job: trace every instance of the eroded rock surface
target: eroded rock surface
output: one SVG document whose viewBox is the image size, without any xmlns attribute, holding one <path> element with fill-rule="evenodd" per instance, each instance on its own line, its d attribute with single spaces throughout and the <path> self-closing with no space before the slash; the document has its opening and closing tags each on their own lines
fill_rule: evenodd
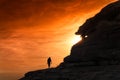
<svg viewBox="0 0 120 80">
<path fill-rule="evenodd" d="M 93 61 L 97 59 L 104 60 L 109 60 L 107 61 L 114 60 L 119 60 L 120 58 L 120 1 L 117 1 L 117 2 L 110 4 L 104 8 L 97 14 L 93 17 L 89 19 L 81 26 L 80 27 L 76 34 L 82 35 L 84 39 L 83 41 L 78 43 L 72 47 L 70 56 L 67 57 L 63 60 L 66 62 L 72 62 L 89 61 Z M 86 34 L 89 37 L 85 38 Z"/>
</svg>

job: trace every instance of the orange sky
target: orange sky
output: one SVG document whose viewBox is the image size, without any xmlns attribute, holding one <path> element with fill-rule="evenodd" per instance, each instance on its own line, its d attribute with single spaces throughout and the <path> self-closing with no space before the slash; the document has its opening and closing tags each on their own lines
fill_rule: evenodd
<svg viewBox="0 0 120 80">
<path fill-rule="evenodd" d="M 50 57 L 48 56 L 54 57 L 53 60 L 57 61 L 53 64 L 54 66 L 64 59 L 64 57 L 70 54 L 70 49 L 72 45 L 71 40 L 74 39 L 75 35 L 74 34 L 82 23 L 88 18 L 98 12 L 102 7 L 111 2 L 116 0 L 0 0 L 0 51 L 0 70 L 1 72 L 14 70 L 15 72 L 17 68 L 13 69 L 13 67 L 16 67 L 21 70 L 26 66 L 30 66 L 34 64 L 39 64 L 36 59 L 40 59 L 46 57 Z M 40 62 L 43 64 L 44 60 Z"/>
</svg>

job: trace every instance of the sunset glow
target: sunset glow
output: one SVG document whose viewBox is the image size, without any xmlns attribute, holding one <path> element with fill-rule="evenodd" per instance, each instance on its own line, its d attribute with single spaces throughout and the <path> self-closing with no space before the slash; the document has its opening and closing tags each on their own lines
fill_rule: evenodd
<svg viewBox="0 0 120 80">
<path fill-rule="evenodd" d="M 0 52 L 0 73 L 21 72 L 23 75 L 26 71 L 47 68 L 46 61 L 47 58 L 51 56 L 53 61 L 52 66 L 53 67 L 55 67 L 61 63 L 65 56 L 69 55 L 70 54 L 70 50 L 73 45 L 82 40 L 81 36 L 75 35 L 75 33 L 79 27 L 81 25 L 85 22 L 87 18 L 91 17 L 95 14 L 100 11 L 101 8 L 105 6 L 105 5 L 114 1 L 116 0 L 0 0 Z M 6 80 L 4 78 L 2 79 L 0 76 L 0 80 Z M 18 80 L 16 79 L 10 79 L 12 80 Z"/>
<path fill-rule="evenodd" d="M 82 37 L 79 35 L 75 35 L 71 40 L 71 44 L 73 44 L 73 45 L 77 43 L 82 40 Z"/>
</svg>

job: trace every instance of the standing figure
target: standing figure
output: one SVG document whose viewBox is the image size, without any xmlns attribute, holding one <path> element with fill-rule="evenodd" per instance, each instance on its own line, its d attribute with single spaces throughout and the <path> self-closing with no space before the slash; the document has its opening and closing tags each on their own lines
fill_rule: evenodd
<svg viewBox="0 0 120 80">
<path fill-rule="evenodd" d="M 49 69 L 52 61 L 50 56 L 47 60 L 48 67 Z"/>
</svg>

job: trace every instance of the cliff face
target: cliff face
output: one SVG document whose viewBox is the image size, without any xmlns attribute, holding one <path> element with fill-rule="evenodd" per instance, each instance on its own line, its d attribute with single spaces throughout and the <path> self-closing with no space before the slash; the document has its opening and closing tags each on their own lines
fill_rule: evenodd
<svg viewBox="0 0 120 80">
<path fill-rule="evenodd" d="M 24 75 L 26 76 L 20 79 L 21 80 L 120 80 L 120 76 L 119 78 L 120 72 L 120 1 L 118 1 L 113 3 L 112 3 L 107 6 L 104 8 L 97 14 L 93 17 L 87 20 L 79 29 L 76 33 L 77 34 L 82 36 L 83 37 L 83 41 L 81 42 L 79 42 L 72 47 L 70 55 L 64 58 L 64 62 L 59 65 L 58 67 L 50 69 L 35 71 L 29 72 Z M 89 37 L 84 37 L 87 36 Z"/>
<path fill-rule="evenodd" d="M 120 58 L 120 27 L 120 1 L 117 1 L 117 2 L 110 4 L 101 10 L 100 13 L 97 14 L 93 17 L 89 19 L 81 26 L 80 27 L 76 34 L 81 34 L 84 39 L 83 41 L 78 43 L 72 47 L 70 56 L 67 57 L 63 60 L 66 62 L 73 62 L 88 61 L 92 61 L 98 59 L 98 58 L 103 60 L 104 59 L 109 61 L 114 59 L 115 60 L 119 60 Z M 85 36 L 89 36 L 87 37 L 85 39 Z"/>
</svg>

